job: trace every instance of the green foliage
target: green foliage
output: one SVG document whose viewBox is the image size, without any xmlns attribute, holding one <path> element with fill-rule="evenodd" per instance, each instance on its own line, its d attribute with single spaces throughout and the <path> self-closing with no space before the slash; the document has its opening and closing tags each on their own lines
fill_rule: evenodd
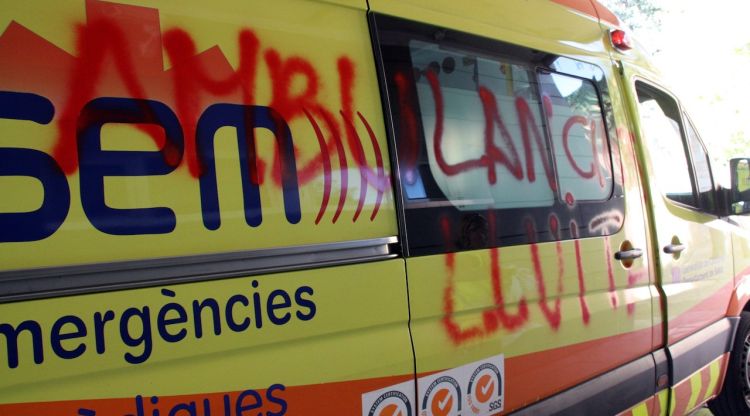
<svg viewBox="0 0 750 416">
<path fill-rule="evenodd" d="M 618 16 L 623 21 L 629 26 L 634 29 L 642 28 L 657 29 L 661 23 L 661 18 L 662 8 L 655 3 L 655 0 L 600 0 L 600 2 L 606 6 Z"/>
<path fill-rule="evenodd" d="M 735 49 L 735 53 L 738 55 L 745 56 L 750 56 L 750 43 L 748 43 L 743 46 Z"/>
<path fill-rule="evenodd" d="M 727 160 L 734 157 L 750 157 L 750 154 L 747 153 L 750 148 L 750 142 L 746 136 L 744 131 L 736 131 L 732 136 L 727 144 L 726 143 L 724 157 Z"/>
</svg>

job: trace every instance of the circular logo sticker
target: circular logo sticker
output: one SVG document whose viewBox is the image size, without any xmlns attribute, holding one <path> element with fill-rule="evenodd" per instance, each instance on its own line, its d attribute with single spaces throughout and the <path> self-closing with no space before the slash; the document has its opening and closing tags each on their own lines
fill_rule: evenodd
<svg viewBox="0 0 750 416">
<path fill-rule="evenodd" d="M 468 384 L 467 399 L 469 405 L 473 413 L 477 414 L 501 411 L 504 407 L 503 398 L 503 389 L 501 372 L 496 366 L 490 363 L 482 363 L 473 373 Z"/>
<path fill-rule="evenodd" d="M 426 390 L 422 400 L 421 416 L 446 416 L 459 414 L 461 410 L 461 389 L 459 384 L 453 377 L 447 376 L 442 376 L 433 381 Z"/>
<path fill-rule="evenodd" d="M 454 396 L 450 390 L 446 388 L 444 388 L 437 391 L 433 396 L 430 408 L 433 416 L 446 416 L 450 415 L 453 408 L 454 402 Z"/>
<path fill-rule="evenodd" d="M 407 396 L 399 391 L 393 390 L 382 394 L 375 400 L 367 415 L 369 416 L 412 416 L 411 404 Z"/>
</svg>

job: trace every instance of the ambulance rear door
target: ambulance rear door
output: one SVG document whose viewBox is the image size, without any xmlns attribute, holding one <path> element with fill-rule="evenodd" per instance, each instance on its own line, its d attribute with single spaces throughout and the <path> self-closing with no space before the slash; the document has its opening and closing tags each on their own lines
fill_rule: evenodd
<svg viewBox="0 0 750 416">
<path fill-rule="evenodd" d="M 373 30 L 379 43 L 384 88 L 390 110 L 402 214 L 401 233 L 407 260 L 412 335 L 416 357 L 418 411 L 423 415 L 493 414 L 525 408 L 529 413 L 616 414 L 653 397 L 656 388 L 652 304 L 653 287 L 647 258 L 642 256 L 646 241 L 641 194 L 630 141 L 619 135 L 617 127 L 625 124 L 624 113 L 612 108 L 618 93 L 609 84 L 614 78 L 597 19 L 551 2 L 508 1 L 489 7 L 442 3 L 371 1 Z"/>
</svg>

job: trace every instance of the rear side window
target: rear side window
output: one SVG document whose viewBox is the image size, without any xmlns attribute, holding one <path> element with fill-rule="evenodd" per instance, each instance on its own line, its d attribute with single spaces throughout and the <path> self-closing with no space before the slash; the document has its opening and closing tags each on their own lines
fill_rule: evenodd
<svg viewBox="0 0 750 416">
<path fill-rule="evenodd" d="M 606 120 L 609 113 L 603 72 L 593 65 L 516 46 L 378 15 L 376 19 L 390 105 L 409 254 L 426 254 L 610 234 L 616 232 L 622 223 L 621 180 L 613 168 L 612 123 Z"/>
<path fill-rule="evenodd" d="M 690 167 L 685 156 L 685 150 L 682 138 L 681 115 L 676 101 L 665 93 L 645 84 L 638 82 L 636 85 L 639 103 L 639 109 L 642 132 L 649 148 L 655 175 L 652 175 L 658 183 L 666 197 L 676 202 L 687 205 L 697 207 L 698 203 L 693 192 Z"/>
<path fill-rule="evenodd" d="M 715 205 L 714 187 L 708 155 L 695 129 L 685 113 L 681 112 L 677 101 L 667 93 L 651 85 L 638 81 L 636 87 L 639 104 L 639 112 L 642 134 L 648 147 L 654 173 L 653 178 L 665 196 L 669 199 L 683 205 L 708 212 L 713 212 Z"/>
<path fill-rule="evenodd" d="M 701 206 L 705 210 L 710 212 L 716 208 L 715 200 L 714 187 L 710 164 L 710 160 L 705 148 L 698 135 L 697 131 L 685 113 L 687 136 L 694 167 L 696 178 L 696 185 Z"/>
</svg>

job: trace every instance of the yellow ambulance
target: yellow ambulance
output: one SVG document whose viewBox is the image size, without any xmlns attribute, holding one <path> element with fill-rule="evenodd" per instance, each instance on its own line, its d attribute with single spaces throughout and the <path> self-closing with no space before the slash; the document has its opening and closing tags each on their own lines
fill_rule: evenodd
<svg viewBox="0 0 750 416">
<path fill-rule="evenodd" d="M 733 159 L 731 189 L 716 185 L 706 149 L 686 113 L 615 16 L 594 0 L 283 0 L 267 1 L 121 0 L 0 1 L 0 416 L 244 416 L 255 415 L 469 416 L 502 414 L 683 415 L 708 402 L 715 415 L 750 414 L 750 222 L 749 159 Z"/>
</svg>

